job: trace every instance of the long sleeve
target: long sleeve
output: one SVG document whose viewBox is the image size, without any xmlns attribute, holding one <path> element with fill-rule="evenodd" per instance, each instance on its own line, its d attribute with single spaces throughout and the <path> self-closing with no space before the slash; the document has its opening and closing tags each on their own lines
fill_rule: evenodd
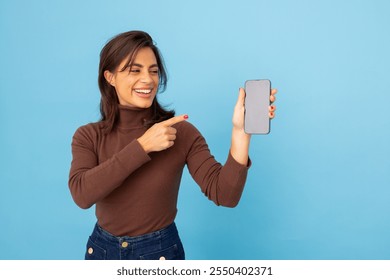
<svg viewBox="0 0 390 280">
<path fill-rule="evenodd" d="M 194 130 L 195 136 L 187 157 L 187 165 L 190 173 L 193 178 L 201 188 L 202 192 L 211 200 L 216 204 L 228 207 L 235 207 L 238 203 L 241 197 L 245 183 L 249 167 L 251 163 L 249 161 L 248 166 L 244 166 L 235 161 L 230 152 L 224 165 L 220 165 L 211 154 L 207 144 L 203 136 L 192 126 L 192 130 Z"/>
<path fill-rule="evenodd" d="M 85 126 L 78 129 L 73 136 L 72 147 L 72 160 L 69 177 L 69 186 L 73 199 L 78 206 L 85 209 L 90 207 L 97 202 L 105 197 L 120 185 L 133 172 L 150 160 L 150 158 L 141 147 L 137 140 L 133 140 L 118 152 L 100 164 L 98 158 L 97 135 L 90 126 Z"/>
</svg>

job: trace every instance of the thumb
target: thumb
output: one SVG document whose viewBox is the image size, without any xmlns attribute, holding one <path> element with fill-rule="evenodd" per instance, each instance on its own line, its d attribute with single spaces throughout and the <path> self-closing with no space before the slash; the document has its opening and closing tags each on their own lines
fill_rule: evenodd
<svg viewBox="0 0 390 280">
<path fill-rule="evenodd" d="M 245 98 L 245 94 L 246 96 L 245 90 L 242 88 L 240 88 L 239 91 L 238 99 L 236 105 L 241 107 L 244 106 Z"/>
<path fill-rule="evenodd" d="M 177 123 L 184 121 L 188 119 L 188 115 L 179 115 L 181 116 L 176 116 L 164 121 L 163 121 L 159 123 L 167 127 L 171 126 Z"/>
</svg>

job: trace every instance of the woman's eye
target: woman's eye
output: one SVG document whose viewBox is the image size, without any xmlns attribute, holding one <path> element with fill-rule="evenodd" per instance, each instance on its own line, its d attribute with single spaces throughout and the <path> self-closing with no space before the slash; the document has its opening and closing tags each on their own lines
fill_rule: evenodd
<svg viewBox="0 0 390 280">
<path fill-rule="evenodd" d="M 134 73 L 138 73 L 141 71 L 138 69 L 131 69 L 130 72 Z"/>
<path fill-rule="evenodd" d="M 154 74 L 158 74 L 158 70 L 151 70 L 150 73 Z"/>
</svg>

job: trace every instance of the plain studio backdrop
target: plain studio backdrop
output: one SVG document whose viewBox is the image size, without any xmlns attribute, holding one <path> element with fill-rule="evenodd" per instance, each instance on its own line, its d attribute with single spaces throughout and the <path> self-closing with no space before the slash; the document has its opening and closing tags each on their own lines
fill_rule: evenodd
<svg viewBox="0 0 390 280">
<path fill-rule="evenodd" d="M 80 126 L 98 120 L 100 95 L 97 84 L 97 73 L 100 50 L 111 37 L 127 30 L 144 30 L 151 34 L 164 56 L 169 75 L 168 89 L 159 96 L 162 103 L 176 110 L 177 114 L 189 114 L 189 119 L 204 135 L 214 156 L 224 164 L 230 147 L 231 119 L 239 88 L 248 79 L 268 78 L 279 91 L 276 102 L 277 112 L 269 136 L 252 136 L 250 155 L 252 162 L 243 196 L 238 206 L 233 209 L 217 207 L 205 197 L 185 169 L 179 196 L 177 223 L 189 259 L 390 259 L 390 92 L 389 88 L 390 66 L 390 2 L 384 0 L 346 1 L 286 1 L 211 1 L 207 0 L 185 1 L 150 1 L 2 0 L 0 4 L 1 65 L 0 72 L 0 259 L 83 259 L 87 239 L 95 224 L 94 209 L 81 210 L 73 202 L 67 185 L 71 156 L 70 143 L 75 130 Z"/>
</svg>

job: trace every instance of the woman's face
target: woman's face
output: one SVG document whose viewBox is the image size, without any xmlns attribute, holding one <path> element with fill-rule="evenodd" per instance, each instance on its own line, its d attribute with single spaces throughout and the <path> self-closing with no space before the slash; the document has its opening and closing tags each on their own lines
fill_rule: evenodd
<svg viewBox="0 0 390 280">
<path fill-rule="evenodd" d="M 119 66 L 115 73 L 111 73 L 107 69 L 104 74 L 106 79 L 111 85 L 115 87 L 120 104 L 132 107 L 143 108 L 150 108 L 158 90 L 159 78 L 157 60 L 151 48 L 146 47 L 139 50 L 132 64 L 123 71 L 119 71 L 124 68 L 128 59 L 124 59 Z"/>
</svg>

